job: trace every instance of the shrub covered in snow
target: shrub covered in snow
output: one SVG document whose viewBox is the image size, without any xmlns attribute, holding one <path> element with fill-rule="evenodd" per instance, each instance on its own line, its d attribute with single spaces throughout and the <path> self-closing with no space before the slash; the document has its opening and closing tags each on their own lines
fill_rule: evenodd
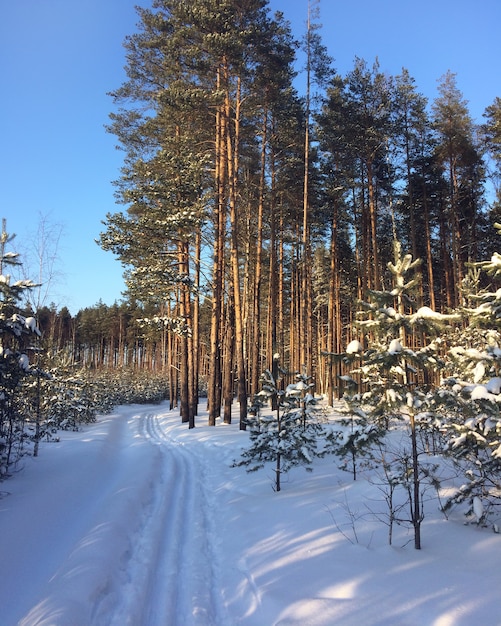
<svg viewBox="0 0 501 626">
<path fill-rule="evenodd" d="M 50 439 L 59 429 L 77 430 L 81 424 L 95 421 L 97 415 L 110 413 L 115 406 L 130 404 L 155 404 L 167 399 L 167 388 L 164 378 L 160 375 L 155 375 L 148 372 L 143 373 L 125 369 L 101 370 L 93 370 L 85 368 L 71 368 L 61 366 L 52 368 L 50 378 L 43 381 L 41 398 L 42 434 Z"/>
</svg>

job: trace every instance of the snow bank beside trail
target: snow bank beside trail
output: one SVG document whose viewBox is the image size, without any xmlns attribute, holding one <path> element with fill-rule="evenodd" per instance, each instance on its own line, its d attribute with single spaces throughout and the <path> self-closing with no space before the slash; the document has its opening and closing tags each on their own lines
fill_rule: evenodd
<svg viewBox="0 0 501 626">
<path fill-rule="evenodd" d="M 0 502 L 1 554 L 0 564 L 2 625 L 39 626 L 86 626 L 99 623 L 99 614 L 104 614 L 115 601 L 126 576 L 124 571 L 135 532 L 140 525 L 155 482 L 161 453 L 139 436 L 135 423 L 137 411 L 133 408 L 123 408 L 80 433 L 62 433 L 61 442 L 44 444 L 39 459 L 28 459 L 26 468 L 6 484 L 14 493 Z"/>
<path fill-rule="evenodd" d="M 144 457 L 134 454 L 130 459 L 130 470 L 121 474 L 120 479 L 108 493 L 102 492 L 97 498 L 102 504 L 98 512 L 88 519 L 88 528 L 62 565 L 51 578 L 44 592 L 44 598 L 20 622 L 20 626 L 66 624 L 74 626 L 103 623 L 108 624 L 108 613 L 120 599 L 120 588 L 125 580 L 129 556 L 132 550 L 132 540 L 141 522 L 144 508 L 148 503 L 148 492 L 152 488 L 153 474 Z M 106 618 L 101 622 L 102 613 Z M 66 521 L 71 526 L 71 518 Z"/>
<path fill-rule="evenodd" d="M 306 473 L 304 468 L 294 468 L 283 479 L 283 490 L 278 494 L 272 490 L 273 467 L 252 473 L 230 466 L 242 447 L 249 446 L 248 435 L 238 430 L 238 419 L 230 426 L 206 427 L 205 414 L 201 412 L 194 432 L 167 415 L 159 418 L 167 439 L 205 460 L 203 480 L 211 487 L 213 523 L 219 530 L 219 560 L 226 566 L 221 570 L 220 586 L 230 620 L 223 626 L 334 626 L 428 626 L 432 625 L 467 626 L 476 623 L 486 626 L 501 626 L 498 592 L 501 578 L 497 564 L 501 537 L 486 530 L 464 525 L 459 512 L 456 521 L 447 521 L 439 510 L 439 503 L 430 498 L 426 503 L 426 516 L 423 526 L 423 551 L 414 551 L 412 532 L 401 526 L 394 527 L 394 546 L 388 546 L 384 499 L 378 488 L 362 477 L 354 483 L 347 472 L 340 471 L 336 458 L 315 459 L 313 473 Z"/>
</svg>

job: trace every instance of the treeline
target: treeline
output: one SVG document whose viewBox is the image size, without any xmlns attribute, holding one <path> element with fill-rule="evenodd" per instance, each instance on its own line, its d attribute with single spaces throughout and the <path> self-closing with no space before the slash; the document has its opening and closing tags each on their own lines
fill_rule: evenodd
<svg viewBox="0 0 501 626">
<path fill-rule="evenodd" d="M 29 279 L 13 280 L 11 272 L 16 272 L 21 264 L 18 254 L 8 249 L 15 236 L 7 234 L 5 218 L 0 236 L 0 481 L 10 476 L 13 467 L 28 453 L 37 456 L 40 442 L 57 438 L 59 429 L 78 429 L 81 424 L 94 421 L 97 415 L 109 412 L 117 405 L 135 403 L 156 403 L 171 398 L 171 403 L 175 403 L 177 395 L 175 386 L 170 385 L 163 371 L 154 371 L 146 366 L 144 338 L 123 323 L 124 309 L 130 321 L 134 314 L 131 307 L 107 307 L 100 305 L 80 312 L 73 319 L 66 307 L 57 312 L 55 307 L 39 307 L 35 313 L 27 304 L 31 295 L 39 286 Z M 114 341 L 114 312 L 123 331 L 120 340 Z"/>
<path fill-rule="evenodd" d="M 194 425 L 202 358 L 206 374 L 210 424 L 214 424 L 223 406 L 226 420 L 235 391 L 240 403 L 242 428 L 247 414 L 247 398 L 258 391 L 261 372 L 272 367 L 276 353 L 289 371 L 307 371 L 313 375 L 317 391 L 333 396 L 339 371 L 323 354 L 341 352 L 351 338 L 353 314 L 364 294 L 390 284 L 386 263 L 393 258 L 394 240 L 422 263 L 422 281 L 415 302 L 443 312 L 460 304 L 467 262 L 488 258 L 494 249 L 492 224 L 499 212 L 500 191 L 488 173 L 501 173 L 500 98 L 486 108 L 484 125 L 475 124 L 452 71 L 440 78 L 439 95 L 432 104 L 421 94 L 408 70 L 391 77 L 378 66 L 356 58 L 353 69 L 344 76 L 337 72 L 322 43 L 318 26 L 311 20 L 302 40 L 296 42 L 282 13 L 270 16 L 268 5 L 262 1 L 155 0 L 152 10 L 139 8 L 138 31 L 125 39 L 127 80 L 112 93 L 116 108 L 108 130 L 116 136 L 126 158 L 117 184 L 117 198 L 128 210 L 108 215 L 100 243 L 123 263 L 130 297 L 144 307 L 151 324 L 169 332 L 154 355 L 179 369 L 182 418 Z M 100 361 L 104 360 L 106 342 L 115 337 L 108 359 L 124 361 L 124 337 L 118 313 L 102 345 Z M 294 82 L 298 47 L 306 60 L 306 93 L 298 94 Z M 143 353 L 146 344 L 127 344 L 126 355 Z M 168 334 L 176 336 L 174 360 L 168 340 Z M 204 306 L 209 325 L 200 323 Z"/>
<path fill-rule="evenodd" d="M 179 362 L 178 357 L 180 338 L 162 323 L 156 326 L 144 321 L 153 319 L 157 311 L 143 307 L 139 302 L 124 301 L 110 306 L 100 302 L 91 307 L 80 309 L 73 317 L 67 307 L 58 308 L 54 305 L 40 307 L 37 311 L 36 318 L 42 334 L 41 345 L 45 358 L 50 361 L 58 360 L 67 366 L 89 370 L 123 369 L 155 374 L 164 374 L 166 388 L 171 387 L 171 397 L 173 405 L 177 404 Z M 200 341 L 200 382 L 201 392 L 206 387 L 208 339 Z M 208 306 L 201 306 L 202 318 L 201 332 L 202 336 L 208 337 L 208 314 L 203 315 Z M 34 314 L 28 310 L 27 314 Z"/>
<path fill-rule="evenodd" d="M 8 249 L 15 236 L 7 233 L 4 218 L 0 238 L 0 481 L 9 476 L 13 467 L 28 453 L 37 457 L 40 441 L 57 437 L 58 429 L 79 429 L 79 424 L 94 421 L 97 414 L 107 413 L 118 404 L 159 402 L 169 397 L 169 389 L 163 373 L 150 372 L 143 367 L 139 371 L 128 366 L 105 368 L 102 359 L 113 351 L 109 342 L 107 347 L 101 339 L 102 334 L 109 332 L 109 315 L 104 315 L 101 307 L 80 313 L 73 319 L 66 308 L 58 312 L 54 307 L 41 307 L 35 312 L 27 306 L 30 294 L 39 286 L 29 279 L 12 279 L 12 272 L 17 272 L 21 264 L 18 254 Z M 106 327 L 98 323 L 98 319 L 107 321 Z M 176 396 L 170 389 L 171 398 Z"/>
</svg>

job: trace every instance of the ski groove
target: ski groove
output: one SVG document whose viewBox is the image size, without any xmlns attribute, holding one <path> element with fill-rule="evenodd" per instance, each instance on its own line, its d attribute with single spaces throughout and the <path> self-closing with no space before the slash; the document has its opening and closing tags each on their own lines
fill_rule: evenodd
<svg viewBox="0 0 501 626">
<path fill-rule="evenodd" d="M 153 479 L 151 499 L 145 511 L 142 525 L 133 541 L 134 547 L 130 560 L 129 576 L 124 589 L 126 597 L 130 590 L 130 598 L 117 607 L 113 617 L 112 626 L 141 624 L 148 626 L 224 626 L 227 622 L 218 584 L 218 570 L 214 545 L 214 524 L 211 518 L 201 459 L 187 446 L 170 437 L 162 428 L 158 413 L 148 412 L 137 416 L 139 435 L 159 448 L 158 476 Z M 139 594 L 143 615 L 133 614 Z"/>
</svg>

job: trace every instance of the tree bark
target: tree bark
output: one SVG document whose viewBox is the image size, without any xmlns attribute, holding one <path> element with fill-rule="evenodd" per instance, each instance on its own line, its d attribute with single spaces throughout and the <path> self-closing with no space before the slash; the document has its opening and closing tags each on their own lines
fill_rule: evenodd
<svg viewBox="0 0 501 626">
<path fill-rule="evenodd" d="M 239 260 L 238 214 L 237 208 L 238 172 L 239 142 L 240 136 L 240 112 L 241 104 L 240 81 L 238 77 L 234 107 L 234 136 L 232 141 L 231 128 L 229 124 L 232 109 L 229 88 L 229 76 L 227 73 L 226 82 L 225 114 L 227 121 L 226 144 L 229 193 L 229 199 L 231 234 L 231 251 L 230 256 L 235 318 L 235 337 L 238 398 L 240 409 L 240 430 L 246 430 L 247 406 L 247 380 L 244 347 Z"/>
</svg>

